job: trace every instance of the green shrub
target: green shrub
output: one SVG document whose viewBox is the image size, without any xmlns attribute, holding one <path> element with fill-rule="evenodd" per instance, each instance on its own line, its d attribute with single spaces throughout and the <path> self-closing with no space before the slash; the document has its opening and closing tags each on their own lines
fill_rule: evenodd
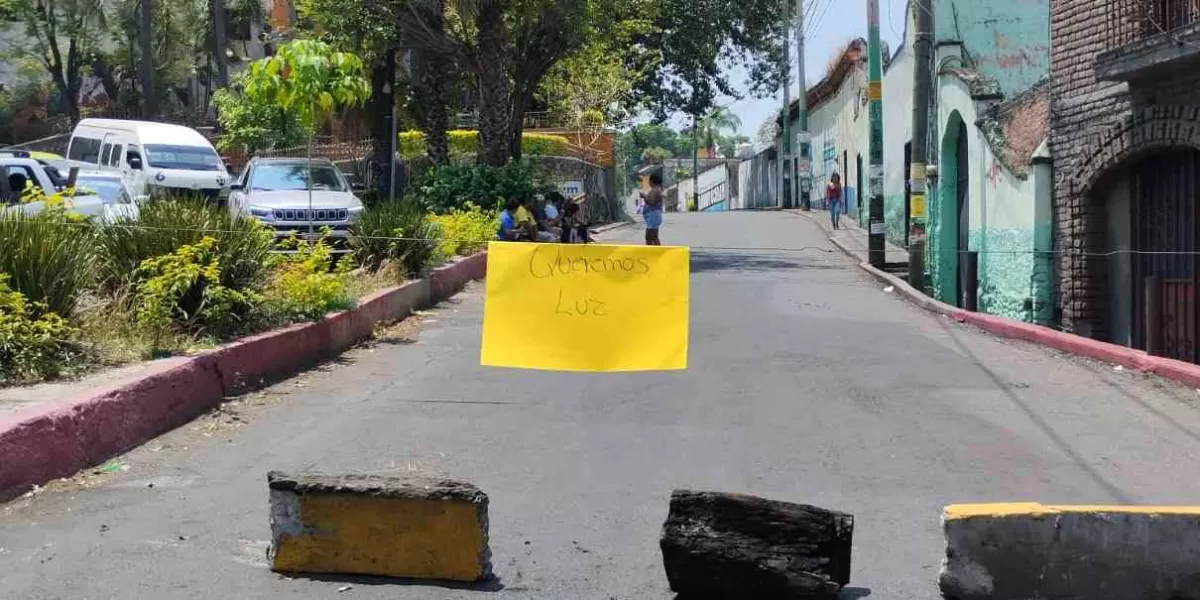
<svg viewBox="0 0 1200 600">
<path fill-rule="evenodd" d="M 216 110 L 222 133 L 217 142 L 217 148 L 222 151 L 232 150 L 252 154 L 259 151 L 272 148 L 292 148 L 306 143 L 309 128 L 299 111 L 282 109 L 276 103 L 263 101 L 228 89 L 218 89 L 213 93 L 211 102 Z M 240 87 L 243 82 L 237 81 L 234 86 Z"/>
<path fill-rule="evenodd" d="M 45 304 L 29 302 L 24 295 L 13 290 L 8 284 L 8 274 L 0 274 L 0 382 L 31 381 L 59 376 L 78 354 L 72 341 L 77 331 L 58 314 L 47 310 Z"/>
<path fill-rule="evenodd" d="M 453 209 L 464 207 L 468 202 L 476 204 L 485 209 L 500 209 L 506 199 L 513 198 L 521 199 L 530 197 L 539 191 L 534 182 L 533 165 L 528 161 L 515 161 L 503 167 L 475 165 L 446 165 L 429 169 L 416 182 L 411 192 L 411 196 L 434 213 L 445 213 Z"/>
<path fill-rule="evenodd" d="M 569 141 L 565 136 L 528 132 L 523 132 L 522 137 L 522 152 L 529 155 L 560 156 L 569 156 Z M 479 148 L 478 132 L 474 130 L 452 130 L 447 132 L 449 153 L 453 157 L 461 157 L 477 153 Z M 425 155 L 427 151 L 425 134 L 420 131 L 411 130 L 399 133 L 398 152 L 404 160 L 412 160 Z"/>
<path fill-rule="evenodd" d="M 354 260 L 358 264 L 376 271 L 386 264 L 396 265 L 407 275 L 419 275 L 430 263 L 439 245 L 438 227 L 426 219 L 424 210 L 420 204 L 408 200 L 399 202 L 384 202 L 363 212 L 351 228 L 350 243 Z"/>
<path fill-rule="evenodd" d="M 529 133 L 523 133 L 522 140 L 522 153 L 529 155 L 552 156 L 569 156 L 569 140 L 565 137 L 551 134 Z"/>
<path fill-rule="evenodd" d="M 264 294 L 264 308 L 268 320 L 277 324 L 320 319 L 331 311 L 350 309 L 355 303 L 348 290 L 346 270 L 352 265 L 349 261 L 339 261 L 337 270 L 333 269 L 333 250 L 325 240 L 314 243 L 299 240 L 294 235 L 281 245 L 295 251 L 278 261 L 271 281 Z"/>
<path fill-rule="evenodd" d="M 78 297 L 93 280 L 95 249 L 94 227 L 87 223 L 70 220 L 60 211 L 51 210 L 37 215 L 29 216 L 18 211 L 0 212 L 0 273 L 7 273 L 10 288 L 24 296 L 29 302 L 44 304 L 49 311 L 68 317 L 73 313 Z"/>
<path fill-rule="evenodd" d="M 420 158 L 426 154 L 427 150 L 425 133 L 419 131 L 412 130 L 398 133 L 398 146 L 397 151 L 402 158 L 409 161 Z"/>
<path fill-rule="evenodd" d="M 238 330 L 249 312 L 261 299 L 253 289 L 235 289 L 222 285 L 221 254 L 216 237 L 206 236 L 195 244 L 185 245 L 166 255 L 146 259 L 139 268 L 135 299 L 135 317 L 137 325 L 156 339 L 163 334 L 174 331 L 209 334 L 220 337 Z"/>
<path fill-rule="evenodd" d="M 206 237 L 215 239 L 214 251 L 221 267 L 220 284 L 234 290 L 253 289 L 264 284 L 268 276 L 270 252 L 274 242 L 273 232 L 253 219 L 232 219 L 226 211 L 201 200 L 166 199 L 150 201 L 142 205 L 137 223 L 99 228 L 101 259 L 97 265 L 101 282 L 107 292 L 133 284 L 142 261 L 171 254 L 182 247 L 196 244 Z"/>
<path fill-rule="evenodd" d="M 446 258 L 458 255 L 469 255 L 486 247 L 489 240 L 494 238 L 498 229 L 498 213 L 494 210 L 484 210 L 469 201 L 463 209 L 453 209 L 444 215 L 430 215 L 429 219 L 438 226 L 441 242 L 439 246 L 439 254 Z"/>
</svg>

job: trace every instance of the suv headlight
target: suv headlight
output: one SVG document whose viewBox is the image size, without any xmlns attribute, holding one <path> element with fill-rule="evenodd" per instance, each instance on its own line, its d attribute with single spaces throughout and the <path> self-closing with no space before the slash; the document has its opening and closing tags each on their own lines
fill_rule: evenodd
<svg viewBox="0 0 1200 600">
<path fill-rule="evenodd" d="M 361 216 L 365 208 L 361 206 L 356 207 L 352 207 L 348 209 L 348 213 L 347 220 L 352 223 L 357 221 Z"/>
<path fill-rule="evenodd" d="M 262 220 L 273 220 L 274 216 L 274 211 L 269 208 L 249 206 L 249 212 L 252 217 Z"/>
</svg>

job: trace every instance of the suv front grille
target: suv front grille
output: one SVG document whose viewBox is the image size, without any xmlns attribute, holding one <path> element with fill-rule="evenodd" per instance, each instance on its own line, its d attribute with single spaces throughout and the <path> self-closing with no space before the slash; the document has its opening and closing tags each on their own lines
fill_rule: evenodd
<svg viewBox="0 0 1200 600">
<path fill-rule="evenodd" d="M 348 219 L 348 209 L 344 208 L 340 209 L 278 209 L 274 211 L 274 216 L 277 221 L 296 222 L 333 222 L 344 221 Z"/>
</svg>

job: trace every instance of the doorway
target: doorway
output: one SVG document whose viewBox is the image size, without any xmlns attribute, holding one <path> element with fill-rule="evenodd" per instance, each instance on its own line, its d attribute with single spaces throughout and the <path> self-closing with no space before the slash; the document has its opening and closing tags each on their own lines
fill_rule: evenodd
<svg viewBox="0 0 1200 600">
<path fill-rule="evenodd" d="M 868 195 L 864 192 L 863 181 L 863 159 L 860 153 L 856 157 L 856 167 L 855 171 L 856 183 L 856 193 L 858 200 L 858 204 L 859 222 L 861 227 L 865 223 L 864 216 L 869 214 L 869 202 Z"/>
<path fill-rule="evenodd" d="M 970 208 L 969 203 L 970 178 L 969 167 L 969 149 L 966 128 L 961 122 L 958 126 L 955 150 L 955 204 L 957 227 L 956 251 L 957 255 L 957 306 L 966 307 L 967 277 L 967 265 L 966 254 L 969 249 Z"/>
<path fill-rule="evenodd" d="M 912 145 L 909 141 L 904 147 L 904 229 L 904 244 L 906 248 L 910 245 L 911 218 L 911 181 L 912 159 Z"/>
<path fill-rule="evenodd" d="M 1200 320 L 1197 316 L 1198 275 L 1196 251 L 1198 238 L 1197 205 L 1200 198 L 1200 150 L 1176 148 L 1143 156 L 1130 170 L 1130 206 L 1134 249 L 1133 271 L 1134 343 L 1138 348 L 1147 348 L 1148 337 L 1154 332 L 1158 337 L 1158 354 L 1170 358 L 1200 364 L 1200 349 L 1197 342 L 1200 337 Z M 1157 285 L 1159 323 L 1148 323 L 1146 305 L 1149 285 Z"/>
</svg>

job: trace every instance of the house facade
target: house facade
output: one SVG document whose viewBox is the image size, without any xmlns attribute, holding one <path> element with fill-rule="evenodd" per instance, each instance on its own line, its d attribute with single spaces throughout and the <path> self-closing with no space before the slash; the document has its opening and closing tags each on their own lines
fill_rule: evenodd
<svg viewBox="0 0 1200 600">
<path fill-rule="evenodd" d="M 847 200 L 846 213 L 852 216 L 860 214 L 861 192 L 866 187 L 866 162 L 868 158 L 869 130 L 866 100 L 866 42 L 858 38 L 848 44 L 830 66 L 822 80 L 807 90 L 808 130 L 810 136 L 811 204 L 816 209 L 826 208 L 823 191 L 835 172 L 841 176 Z M 788 113 L 790 131 L 799 134 L 799 104 L 793 102 Z M 799 148 L 799 137 L 793 141 L 793 148 Z M 779 147 L 781 140 L 777 137 L 775 147 Z"/>
<path fill-rule="evenodd" d="M 1055 248 L 1058 252 L 1056 289 L 1064 330 L 1145 350 L 1154 354 L 1199 363 L 1197 305 L 1197 248 L 1200 189 L 1200 33 L 1200 5 L 1191 0 L 1052 0 L 1051 109 L 1050 150 L 1055 159 Z"/>
<path fill-rule="evenodd" d="M 978 253 L 978 286 L 973 290 L 982 311 L 1031 322 L 1048 323 L 1054 318 L 1051 219 L 1053 173 L 1046 139 L 1049 123 L 1049 0 L 1025 0 L 999 5 L 989 0 L 932 0 L 909 3 L 903 44 L 892 53 L 884 51 L 883 104 L 884 218 L 888 242 L 901 247 L 909 246 L 912 217 L 910 213 L 914 77 L 915 12 L 931 5 L 935 12 L 935 46 L 927 157 L 932 169 L 929 180 L 925 286 L 938 299 L 961 306 L 965 304 L 967 252 Z M 833 171 L 841 173 L 848 200 L 847 209 L 865 227 L 868 216 L 860 190 L 865 190 L 870 143 L 866 96 L 866 43 L 856 39 L 834 63 L 822 81 L 808 91 L 813 207 L 824 208 L 822 191 Z M 790 111 L 792 131 L 798 131 L 797 110 Z"/>
<path fill-rule="evenodd" d="M 937 169 L 930 179 L 926 254 L 929 291 L 942 302 L 965 307 L 969 291 L 974 293 L 979 311 L 1046 325 L 1053 320 L 1051 245 L 1052 163 L 1046 140 L 1049 123 L 1049 0 L 1025 0 L 1000 4 L 986 0 L 936 0 L 935 11 L 934 91 L 932 102 L 928 156 Z M 905 164 L 888 168 L 889 208 L 895 211 L 891 193 L 909 170 L 906 151 Z M 967 268 L 969 252 L 978 258 L 977 288 L 968 291 Z M 905 56 L 903 71 L 911 74 L 912 66 Z M 885 82 L 885 103 L 891 91 Z"/>
</svg>

